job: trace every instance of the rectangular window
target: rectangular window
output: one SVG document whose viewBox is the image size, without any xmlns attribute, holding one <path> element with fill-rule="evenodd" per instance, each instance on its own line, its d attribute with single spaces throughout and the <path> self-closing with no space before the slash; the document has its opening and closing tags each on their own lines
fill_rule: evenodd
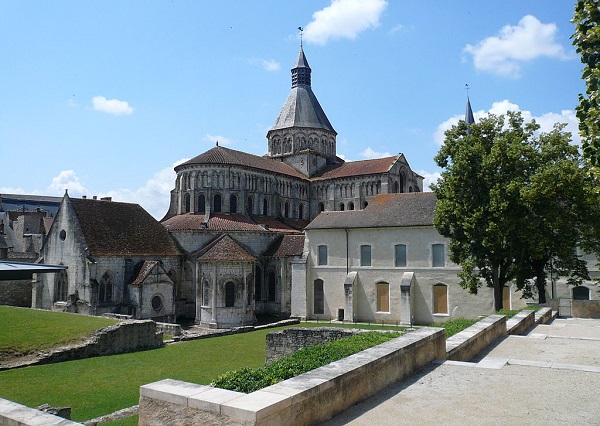
<svg viewBox="0 0 600 426">
<path fill-rule="evenodd" d="M 434 306 L 434 314 L 448 314 L 448 296 L 447 291 L 448 287 L 443 284 L 437 284 L 433 286 Z"/>
<path fill-rule="evenodd" d="M 435 267 L 445 267 L 445 255 L 444 244 L 433 244 L 432 247 L 432 266 Z"/>
<path fill-rule="evenodd" d="M 328 247 L 325 245 L 319 245 L 318 248 L 318 265 L 320 266 L 329 264 L 328 263 Z"/>
<path fill-rule="evenodd" d="M 397 267 L 406 267 L 407 264 L 406 259 L 406 245 L 402 244 L 399 244 L 394 246 L 395 254 L 395 262 L 394 266 Z"/>
<path fill-rule="evenodd" d="M 314 314 L 324 314 L 324 296 L 323 281 L 319 279 L 314 281 L 314 299 L 313 304 L 314 302 L 314 308 L 313 310 Z"/>
<path fill-rule="evenodd" d="M 361 245 L 360 248 L 360 266 L 371 266 L 371 246 L 369 245 Z"/>
<path fill-rule="evenodd" d="M 377 312 L 389 312 L 389 283 L 377 283 Z"/>
</svg>

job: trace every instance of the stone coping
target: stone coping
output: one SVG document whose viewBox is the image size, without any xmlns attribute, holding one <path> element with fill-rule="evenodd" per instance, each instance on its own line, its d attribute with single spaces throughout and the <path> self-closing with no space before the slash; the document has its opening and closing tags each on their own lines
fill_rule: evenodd
<svg viewBox="0 0 600 426">
<path fill-rule="evenodd" d="M 506 321 L 507 334 L 512 335 L 520 335 L 525 334 L 527 330 L 535 325 L 535 310 L 522 310 L 514 316 Z"/>
<path fill-rule="evenodd" d="M 391 384 L 400 380 L 433 360 L 445 358 L 444 329 L 425 327 L 314 370 L 249 394 L 242 393 L 168 379 L 142 386 L 140 390 L 140 425 L 160 424 L 160 419 L 170 418 L 174 423 L 183 424 L 201 419 L 208 424 L 276 425 L 313 424 L 329 419 L 359 401 L 369 397 Z"/>
<path fill-rule="evenodd" d="M 480 352 L 484 348 L 499 337 L 506 335 L 507 330 L 506 323 L 506 316 L 502 315 L 490 315 L 462 331 L 450 337 L 446 341 L 446 355 L 447 359 L 457 361 L 468 361 Z"/>
<path fill-rule="evenodd" d="M 68 426 L 81 425 L 81 423 L 77 423 L 39 410 L 27 407 L 17 403 L 4 399 L 0 398 L 0 425 L 21 426 Z"/>
<path fill-rule="evenodd" d="M 553 311 L 551 307 L 544 307 L 535 312 L 535 323 L 538 324 L 545 324 L 549 322 L 553 319 L 557 317 L 558 313 L 557 311 Z"/>
</svg>

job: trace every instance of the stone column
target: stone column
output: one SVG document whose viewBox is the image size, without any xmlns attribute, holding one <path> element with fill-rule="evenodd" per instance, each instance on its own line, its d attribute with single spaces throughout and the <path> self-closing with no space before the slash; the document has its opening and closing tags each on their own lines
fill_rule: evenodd
<svg viewBox="0 0 600 426">
<path fill-rule="evenodd" d="M 353 271 L 348 274 L 345 280 L 344 285 L 345 306 L 344 309 L 344 322 L 354 322 L 355 318 L 355 300 L 354 296 L 355 290 L 355 286 L 357 278 L 357 272 Z"/>
<path fill-rule="evenodd" d="M 215 264 L 212 269 L 213 269 L 211 288 L 211 321 L 210 326 L 217 326 L 217 280 L 218 266 Z"/>
<path fill-rule="evenodd" d="M 412 326 L 414 322 L 413 320 L 413 316 L 414 299 L 412 290 L 413 282 L 416 286 L 416 280 L 413 272 L 405 272 L 402 277 L 400 284 L 401 297 L 400 302 L 400 324 L 404 326 Z"/>
</svg>

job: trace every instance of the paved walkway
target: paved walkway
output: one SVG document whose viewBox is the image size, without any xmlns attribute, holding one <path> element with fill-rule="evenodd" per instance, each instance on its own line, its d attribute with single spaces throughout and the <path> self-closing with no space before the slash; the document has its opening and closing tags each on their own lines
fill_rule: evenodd
<svg viewBox="0 0 600 426">
<path fill-rule="evenodd" d="M 434 364 L 374 396 L 354 406 L 325 424 L 330 425 L 468 425 L 536 425 L 545 424 L 600 425 L 600 320 L 568 319 L 556 319 L 549 325 L 537 325 L 525 336 L 511 336 L 501 339 L 469 363 L 450 361 Z"/>
</svg>

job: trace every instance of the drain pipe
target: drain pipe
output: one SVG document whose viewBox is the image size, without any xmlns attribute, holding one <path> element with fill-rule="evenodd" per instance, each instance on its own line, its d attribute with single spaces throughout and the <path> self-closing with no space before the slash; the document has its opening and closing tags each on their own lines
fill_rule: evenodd
<svg viewBox="0 0 600 426">
<path fill-rule="evenodd" d="M 348 228 L 345 228 L 346 238 L 346 276 L 348 275 L 349 271 L 349 232 Z"/>
</svg>

